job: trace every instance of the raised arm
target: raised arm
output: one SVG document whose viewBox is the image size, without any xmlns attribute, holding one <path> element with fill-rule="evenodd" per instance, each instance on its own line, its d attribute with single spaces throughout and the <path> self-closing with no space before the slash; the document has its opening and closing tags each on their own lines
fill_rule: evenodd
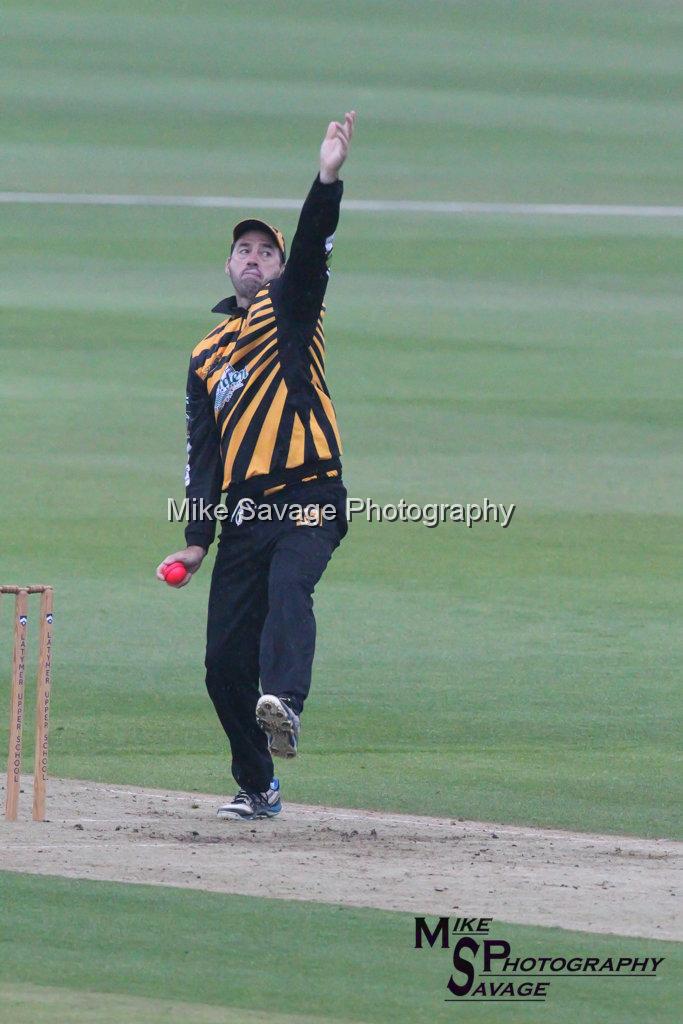
<svg viewBox="0 0 683 1024">
<path fill-rule="evenodd" d="M 287 263 L 278 287 L 280 301 L 290 315 L 299 320 L 315 319 L 319 315 L 328 279 L 327 261 L 332 248 L 332 240 L 338 221 L 343 185 L 337 175 L 347 157 L 356 119 L 355 110 L 345 114 L 344 124 L 334 121 L 329 124 L 320 149 L 320 170 L 303 205 Z"/>
</svg>

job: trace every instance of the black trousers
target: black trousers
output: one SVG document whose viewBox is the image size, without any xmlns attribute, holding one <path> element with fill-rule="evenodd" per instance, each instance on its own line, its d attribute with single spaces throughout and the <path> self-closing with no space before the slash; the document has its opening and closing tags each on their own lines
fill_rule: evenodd
<svg viewBox="0 0 683 1024">
<path fill-rule="evenodd" d="M 245 518 L 223 522 L 211 583 L 207 623 L 206 686 L 231 747 L 233 776 L 241 788 L 257 792 L 266 791 L 273 777 L 273 765 L 265 735 L 257 725 L 254 711 L 261 691 L 286 698 L 297 715 L 301 713 L 310 688 L 316 633 L 312 594 L 332 554 L 346 532 L 346 491 L 340 481 L 314 482 L 289 487 L 268 499 L 260 497 L 250 507 L 243 505 Z M 299 504 L 307 515 L 294 520 L 289 513 Z M 324 519 L 321 511 L 334 507 L 334 518 Z"/>
</svg>

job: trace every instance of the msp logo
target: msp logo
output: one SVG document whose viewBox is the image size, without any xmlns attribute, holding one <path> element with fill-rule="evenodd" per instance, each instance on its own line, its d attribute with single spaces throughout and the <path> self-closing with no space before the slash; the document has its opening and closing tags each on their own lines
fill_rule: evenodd
<svg viewBox="0 0 683 1024">
<path fill-rule="evenodd" d="M 214 408 L 216 415 L 230 400 L 236 391 L 243 387 L 248 377 L 248 371 L 246 367 L 238 371 L 228 364 L 223 371 L 216 388 L 214 399 Z"/>
<path fill-rule="evenodd" d="M 535 950 L 532 955 L 519 954 L 506 939 L 490 937 L 492 918 L 456 918 L 440 917 L 433 928 L 424 917 L 415 917 L 415 949 L 438 948 L 450 951 L 450 963 L 444 972 L 444 987 L 448 994 L 443 996 L 446 1002 L 473 1001 L 484 1002 L 545 1002 L 558 978 L 655 978 L 665 957 L 602 955 L 598 956 L 564 955 L 552 948 L 539 953 Z"/>
</svg>

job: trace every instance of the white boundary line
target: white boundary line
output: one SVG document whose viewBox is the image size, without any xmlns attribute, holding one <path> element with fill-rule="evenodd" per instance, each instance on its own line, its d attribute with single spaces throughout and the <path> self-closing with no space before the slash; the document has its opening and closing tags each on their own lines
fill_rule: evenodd
<svg viewBox="0 0 683 1024">
<path fill-rule="evenodd" d="M 359 200 L 349 199 L 342 202 L 345 211 L 480 215 L 562 216 L 668 218 L 683 218 L 683 206 L 520 203 L 390 200 Z M 185 207 L 241 209 L 248 207 L 277 210 L 299 210 L 302 204 L 302 199 L 250 197 L 65 193 L 15 192 L 0 192 L 0 204 L 44 204 L 112 206 Z"/>
</svg>

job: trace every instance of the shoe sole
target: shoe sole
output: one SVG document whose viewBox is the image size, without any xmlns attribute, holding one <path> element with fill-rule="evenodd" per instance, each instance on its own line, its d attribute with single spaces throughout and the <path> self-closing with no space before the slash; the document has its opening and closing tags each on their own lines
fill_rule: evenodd
<svg viewBox="0 0 683 1024">
<path fill-rule="evenodd" d="M 256 709 L 256 718 L 260 728 L 270 736 L 269 750 L 272 755 L 291 759 L 297 756 L 297 738 L 290 720 L 278 699 L 265 696 L 259 699 Z"/>
<path fill-rule="evenodd" d="M 263 818 L 272 818 L 277 816 L 283 810 L 281 805 L 276 809 L 270 810 L 248 815 L 243 815 L 236 812 L 224 811 L 226 812 L 217 811 L 217 817 L 223 820 L 229 820 L 252 821 Z"/>
</svg>

